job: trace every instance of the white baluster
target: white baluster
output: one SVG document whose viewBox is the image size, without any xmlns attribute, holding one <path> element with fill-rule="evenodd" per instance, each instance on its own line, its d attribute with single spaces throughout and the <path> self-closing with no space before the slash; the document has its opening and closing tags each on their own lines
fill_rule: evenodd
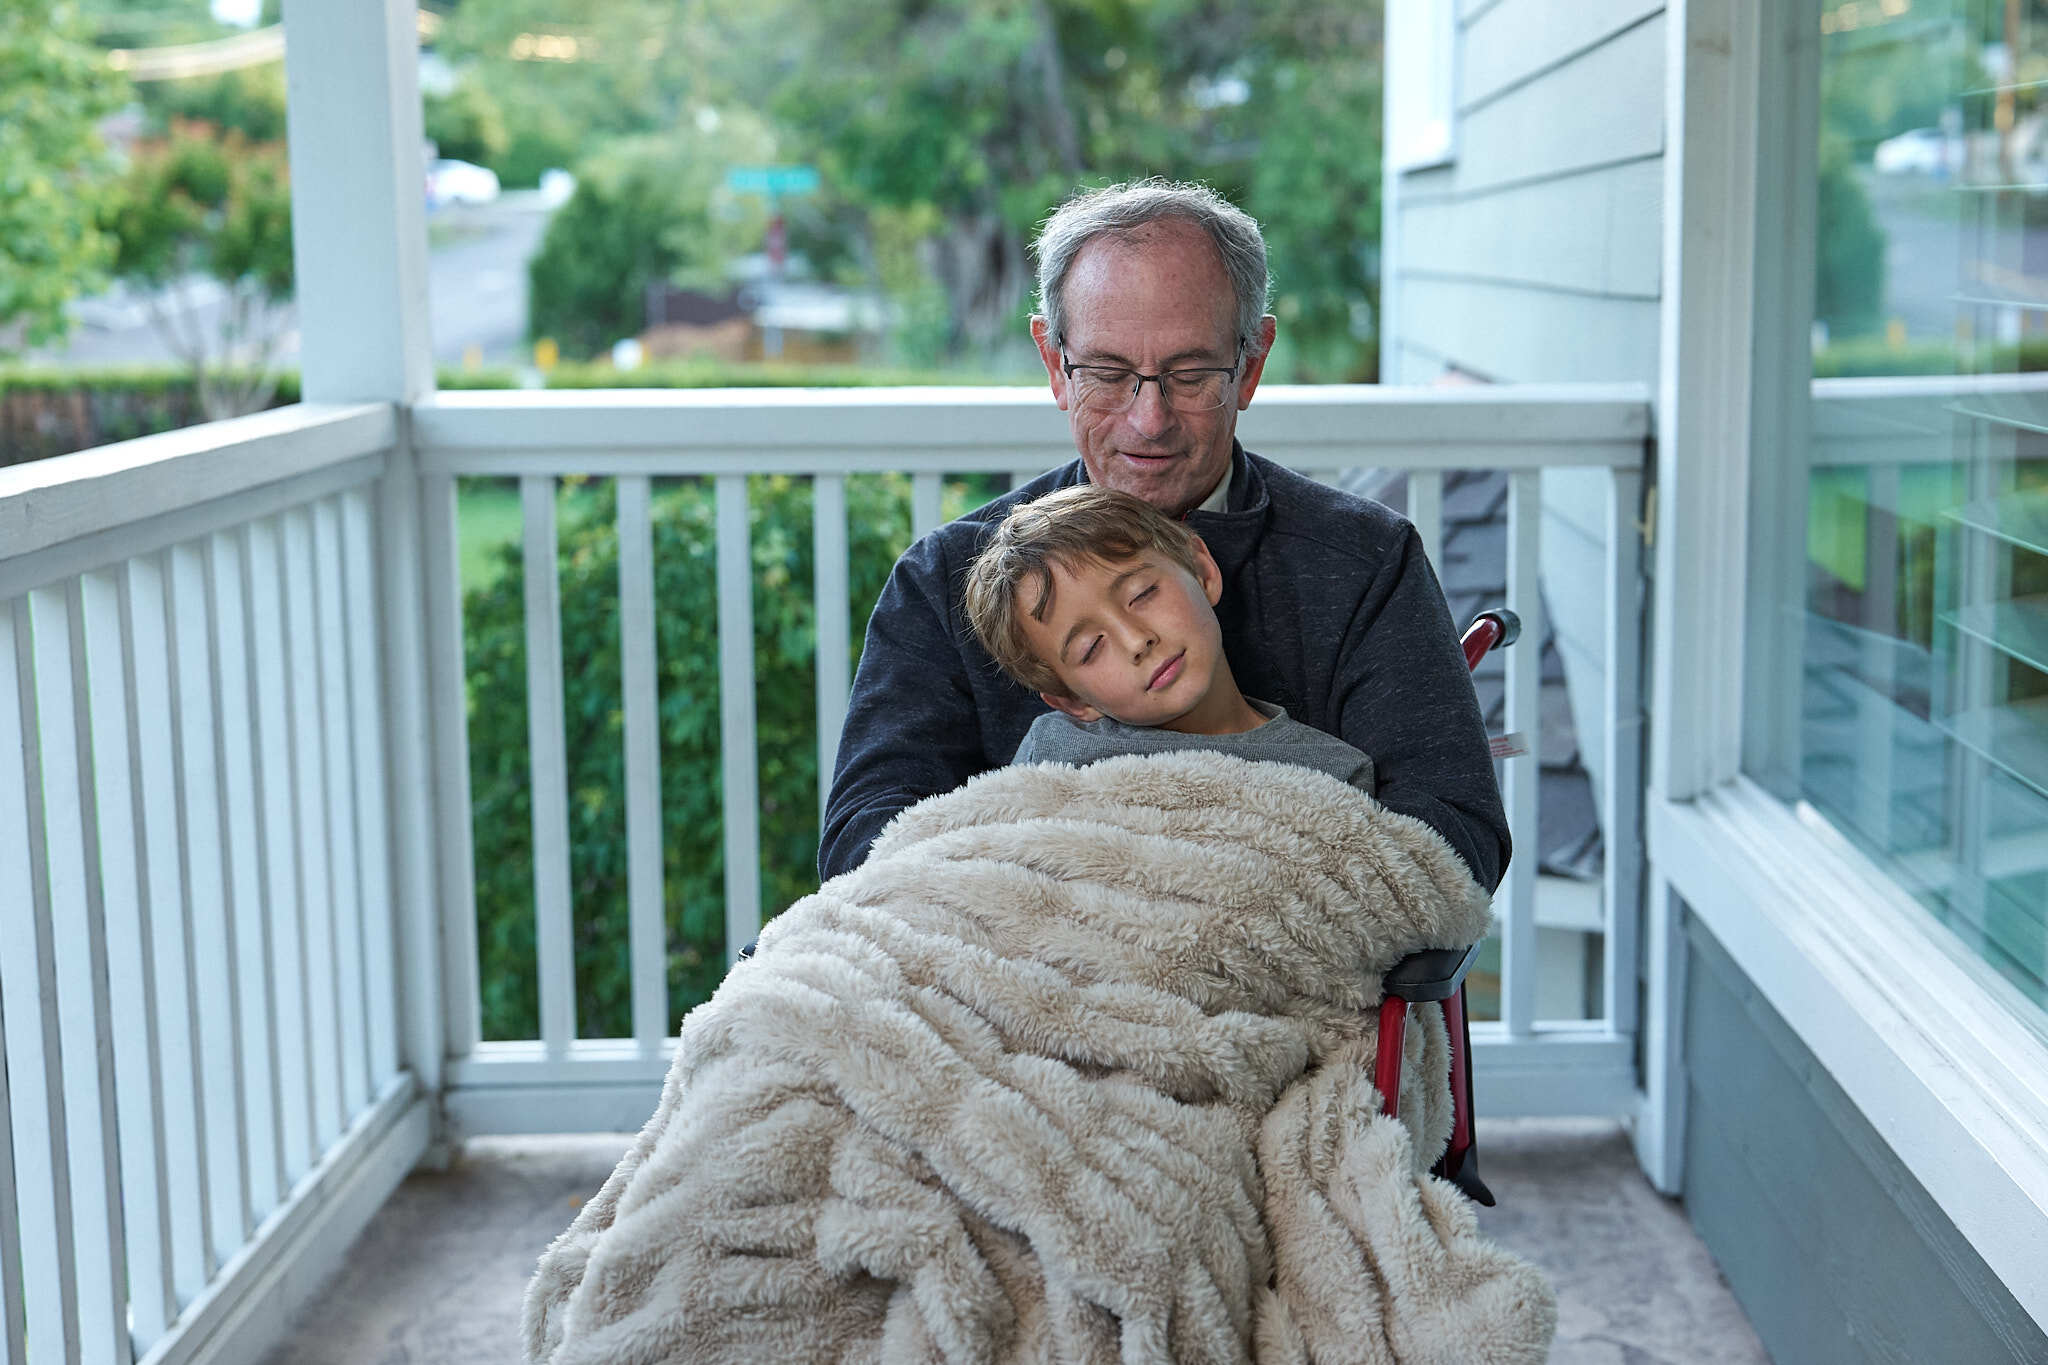
<svg viewBox="0 0 2048 1365">
<path fill-rule="evenodd" d="M 555 482 L 553 476 L 527 476 L 521 482 L 524 525 L 524 587 L 527 663 L 531 808 L 541 1036 L 550 1057 L 561 1057 L 576 1036 L 566 749 L 564 715 Z"/>
<path fill-rule="evenodd" d="M 307 998 L 316 1159 L 338 1139 L 343 1127 L 338 997 L 335 982 L 336 940 L 324 743 L 325 723 L 318 644 L 319 625 L 310 519 L 304 508 L 290 509 L 279 519 L 284 555 L 285 624 L 300 873 L 299 892 L 303 912 L 302 987 Z"/>
<path fill-rule="evenodd" d="M 318 668 L 322 716 L 323 766 L 326 777 L 326 829 L 332 872 L 335 952 L 333 962 L 323 975 L 329 976 L 338 1001 L 338 1052 L 344 1125 L 369 1103 L 370 1087 L 364 972 L 363 920 L 366 910 L 362 897 L 354 788 L 362 781 L 355 769 L 346 615 L 343 599 L 344 567 L 338 507 L 331 497 L 311 507 Z"/>
<path fill-rule="evenodd" d="M 820 821 L 829 797 L 850 689 L 850 647 L 849 554 L 845 476 L 823 473 L 814 478 L 814 604 L 816 627 L 816 696 Z"/>
<path fill-rule="evenodd" d="M 761 921 L 759 859 L 758 775 L 753 646 L 752 575 L 746 475 L 730 474 L 716 476 L 717 579 L 726 907 L 726 952 L 728 963 L 757 935 Z"/>
<path fill-rule="evenodd" d="M 385 730 L 380 688 L 377 569 L 369 496 L 361 490 L 350 490 L 340 500 L 344 608 L 354 766 L 355 825 L 360 878 L 367 1029 L 366 1045 L 371 1093 L 376 1094 L 398 1071 L 398 965 L 394 948 L 394 905 L 384 755 Z"/>
<path fill-rule="evenodd" d="M 616 482 L 625 791 L 627 810 L 629 928 L 633 1033 L 644 1051 L 652 1052 L 666 1039 L 673 1025 L 668 1006 L 657 647 L 650 481 L 646 476 L 620 476 Z"/>
<path fill-rule="evenodd" d="M 1538 963 L 1535 894 L 1540 856 L 1537 803 L 1540 756 L 1540 709 L 1542 619 L 1539 594 L 1540 472 L 1519 471 L 1509 475 L 1507 594 L 1510 608 L 1521 618 L 1519 642 L 1506 653 L 1505 730 L 1527 736 L 1530 754 L 1506 761 L 1503 790 L 1514 850 L 1504 885 L 1495 893 L 1503 925 L 1503 1018 L 1511 1037 L 1526 1037 L 1533 1029 Z"/>
</svg>

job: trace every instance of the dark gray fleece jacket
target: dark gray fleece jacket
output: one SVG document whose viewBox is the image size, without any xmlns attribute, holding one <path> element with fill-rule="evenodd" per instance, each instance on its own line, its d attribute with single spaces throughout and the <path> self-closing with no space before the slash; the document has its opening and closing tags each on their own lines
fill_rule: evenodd
<svg viewBox="0 0 2048 1365">
<path fill-rule="evenodd" d="M 1241 691 L 1282 706 L 1294 719 L 1342 739 L 1373 758 L 1380 803 L 1435 828 L 1489 890 L 1497 886 L 1511 852 L 1507 824 L 1475 694 L 1440 587 L 1413 526 L 1390 509 L 1316 482 L 1238 448 L 1228 510 L 1188 515 L 1224 575 L 1217 615 L 1226 655 Z M 839 748 L 820 849 L 820 876 L 828 878 L 859 866 L 874 838 L 899 810 L 1010 761 L 1044 703 L 998 671 L 966 623 L 961 591 L 966 571 L 988 535 L 1014 505 L 1087 480 L 1078 458 L 922 537 L 899 558 L 869 622 Z"/>
</svg>

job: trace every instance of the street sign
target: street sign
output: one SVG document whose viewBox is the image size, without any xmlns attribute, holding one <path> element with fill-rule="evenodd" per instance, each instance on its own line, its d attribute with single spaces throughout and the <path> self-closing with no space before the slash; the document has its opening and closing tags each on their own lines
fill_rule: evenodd
<svg viewBox="0 0 2048 1365">
<path fill-rule="evenodd" d="M 779 166 L 742 166 L 729 168 L 726 177 L 726 189 L 737 194 L 756 194 L 771 197 L 816 193 L 820 184 L 820 176 L 815 167 L 800 165 Z"/>
</svg>

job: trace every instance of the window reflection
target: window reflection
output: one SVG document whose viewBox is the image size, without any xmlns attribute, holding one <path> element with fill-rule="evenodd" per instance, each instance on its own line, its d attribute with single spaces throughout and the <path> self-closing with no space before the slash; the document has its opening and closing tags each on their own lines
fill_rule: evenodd
<svg viewBox="0 0 2048 1365">
<path fill-rule="evenodd" d="M 2014 0 L 1853 0 L 1821 11 L 1820 119 L 1811 174 L 1815 216 L 1810 391 L 1794 422 L 1796 462 L 1775 488 L 1804 503 L 1804 516 L 1759 504 L 1760 535 L 1804 536 L 1803 576 L 1760 600 L 1753 646 L 1779 666 L 1751 671 L 1752 708 L 1776 722 L 1752 731 L 1748 766 L 1787 799 L 1808 802 L 1862 846 L 1983 959 L 2038 1002 L 2048 1001 L 2048 488 L 2048 12 Z"/>
</svg>

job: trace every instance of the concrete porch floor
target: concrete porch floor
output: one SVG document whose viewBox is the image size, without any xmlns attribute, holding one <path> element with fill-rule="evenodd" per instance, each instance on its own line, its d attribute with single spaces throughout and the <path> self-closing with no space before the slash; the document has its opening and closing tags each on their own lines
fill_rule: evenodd
<svg viewBox="0 0 2048 1365">
<path fill-rule="evenodd" d="M 375 1217 L 337 1274 L 263 1365 L 504 1365 L 521 1359 L 518 1310 L 537 1256 L 606 1178 L 628 1141 L 622 1135 L 473 1140 L 452 1170 L 414 1173 Z M 1481 1120 L 1479 1146 L 1483 1171 L 1501 1206 L 1480 1212 L 1483 1231 L 1542 1266 L 1559 1292 L 1559 1330 L 1551 1359 L 1561 1365 L 1768 1365 L 1768 1357 L 1677 1202 L 1658 1197 L 1636 1169 L 1625 1134 L 1611 1122 L 1570 1120 Z"/>
</svg>

